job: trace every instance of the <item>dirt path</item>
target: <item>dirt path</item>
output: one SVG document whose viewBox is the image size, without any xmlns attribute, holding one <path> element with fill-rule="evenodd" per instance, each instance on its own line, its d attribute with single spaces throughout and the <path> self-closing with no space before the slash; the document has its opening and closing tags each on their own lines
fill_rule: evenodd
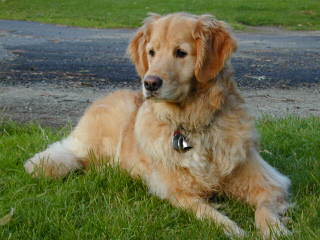
<svg viewBox="0 0 320 240">
<path fill-rule="evenodd" d="M 92 101 L 115 89 L 109 89 L 75 88 L 64 89 L 49 86 L 43 87 L 35 87 L 29 88 L 18 86 L 16 87 L 2 87 L 0 90 L 0 101 L 2 108 L 0 115 L 2 115 L 21 122 L 35 121 L 45 125 L 60 126 L 69 123 L 75 124 L 86 108 Z M 241 90 L 244 95 L 250 112 L 258 118 L 266 114 L 280 117 L 290 114 L 305 116 L 315 115 L 320 116 L 320 106 L 319 102 L 320 90 L 309 88 L 300 88 L 296 89 L 279 89 Z"/>
<path fill-rule="evenodd" d="M 55 126 L 64 124 L 68 121 L 74 123 L 93 100 L 117 88 L 139 88 L 139 81 L 134 69 L 125 54 L 127 44 L 134 31 L 125 29 L 106 30 L 76 28 L 27 22 L 0 20 L 0 115 L 9 117 L 15 120 L 23 122 L 31 120 Z M 244 95 L 250 110 L 252 114 L 258 117 L 267 114 L 282 116 L 289 114 L 296 114 L 302 116 L 315 115 L 320 116 L 320 31 L 308 32 L 290 32 L 272 28 L 252 28 L 250 32 L 235 32 L 239 45 L 238 51 L 232 60 L 235 70 L 235 79 Z"/>
</svg>

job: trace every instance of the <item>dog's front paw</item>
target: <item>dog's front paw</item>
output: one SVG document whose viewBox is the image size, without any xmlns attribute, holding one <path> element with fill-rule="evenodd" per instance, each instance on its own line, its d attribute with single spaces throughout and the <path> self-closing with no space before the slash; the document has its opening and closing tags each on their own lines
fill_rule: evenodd
<svg viewBox="0 0 320 240">
<path fill-rule="evenodd" d="M 280 221 L 279 223 L 273 224 L 269 224 L 269 225 L 266 229 L 262 230 L 263 239 L 268 240 L 273 239 L 271 240 L 275 240 L 282 236 L 287 236 L 292 234 L 292 232 L 285 227 Z"/>
<path fill-rule="evenodd" d="M 292 234 L 290 230 L 288 230 L 281 220 L 280 216 L 279 216 L 271 211 L 270 209 L 266 208 L 261 208 L 256 211 L 256 224 L 257 226 L 260 230 L 264 239 L 268 240 L 272 239 L 273 240 L 277 239 L 282 236 L 290 235 Z"/>
<path fill-rule="evenodd" d="M 246 236 L 246 232 L 242 229 L 234 222 L 230 221 L 232 222 L 230 222 L 224 226 L 224 233 L 229 237 L 233 239 L 234 238 L 244 238 Z"/>
</svg>

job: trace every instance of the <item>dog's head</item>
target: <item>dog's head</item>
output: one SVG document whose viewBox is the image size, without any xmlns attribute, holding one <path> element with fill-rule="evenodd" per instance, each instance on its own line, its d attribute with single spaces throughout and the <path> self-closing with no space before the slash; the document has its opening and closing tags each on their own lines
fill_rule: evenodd
<svg viewBox="0 0 320 240">
<path fill-rule="evenodd" d="M 229 34 L 223 22 L 216 20 L 212 15 L 204 15 L 198 16 L 182 13 L 177 13 L 164 16 L 153 14 L 146 18 L 143 26 L 139 29 L 129 45 L 128 52 L 142 80 L 143 90 L 145 98 L 153 98 L 166 101 L 179 103 L 184 101 L 194 87 L 204 86 L 210 81 L 214 80 L 223 68 L 225 63 L 236 48 L 236 42 Z"/>
</svg>

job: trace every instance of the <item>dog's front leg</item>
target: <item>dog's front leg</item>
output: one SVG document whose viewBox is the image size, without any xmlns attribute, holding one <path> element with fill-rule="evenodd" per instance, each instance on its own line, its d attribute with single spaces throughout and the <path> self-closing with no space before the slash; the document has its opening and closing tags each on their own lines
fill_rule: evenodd
<svg viewBox="0 0 320 240">
<path fill-rule="evenodd" d="M 237 168 L 227 179 L 225 183 L 224 190 L 227 194 L 230 194 L 246 201 L 256 207 L 255 220 L 257 228 L 260 229 L 265 239 L 276 239 L 278 236 L 290 234 L 290 232 L 281 221 L 281 217 L 286 211 L 289 206 L 288 199 L 288 189 L 290 185 L 290 180 L 285 176 L 280 173 L 263 160 L 257 151 L 255 149 L 251 151 L 248 161 Z"/>
<path fill-rule="evenodd" d="M 233 221 L 208 204 L 205 200 L 199 197 L 185 193 L 178 193 L 170 195 L 169 201 L 175 206 L 186 209 L 190 210 L 195 213 L 198 218 L 201 219 L 207 218 L 213 220 L 217 224 L 222 227 L 226 235 L 230 236 L 241 237 L 245 237 L 245 232 Z"/>
</svg>

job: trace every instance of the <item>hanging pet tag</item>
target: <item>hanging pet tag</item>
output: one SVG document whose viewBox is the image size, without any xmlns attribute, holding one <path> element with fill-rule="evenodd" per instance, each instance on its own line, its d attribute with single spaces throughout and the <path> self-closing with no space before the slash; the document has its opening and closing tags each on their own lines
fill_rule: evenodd
<svg viewBox="0 0 320 240">
<path fill-rule="evenodd" d="M 172 144 L 174 149 L 180 152 L 185 152 L 191 149 L 192 147 L 187 141 L 185 136 L 179 131 L 175 131 L 172 140 Z"/>
</svg>

